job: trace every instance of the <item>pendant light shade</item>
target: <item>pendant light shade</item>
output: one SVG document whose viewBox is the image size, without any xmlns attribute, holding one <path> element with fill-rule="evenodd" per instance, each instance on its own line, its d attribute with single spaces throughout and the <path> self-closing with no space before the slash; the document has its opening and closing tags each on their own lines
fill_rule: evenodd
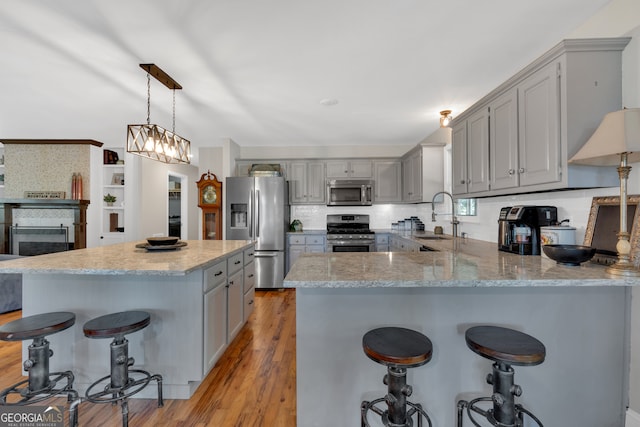
<svg viewBox="0 0 640 427">
<path fill-rule="evenodd" d="M 190 141 L 180 136 L 175 133 L 175 90 L 183 88 L 155 64 L 140 64 L 140 67 L 147 71 L 147 124 L 132 124 L 127 126 L 127 152 L 135 154 L 168 164 L 177 163 L 189 164 L 191 157 Z M 173 129 L 170 131 L 160 126 L 150 123 L 150 75 L 158 80 L 173 91 Z"/>
</svg>

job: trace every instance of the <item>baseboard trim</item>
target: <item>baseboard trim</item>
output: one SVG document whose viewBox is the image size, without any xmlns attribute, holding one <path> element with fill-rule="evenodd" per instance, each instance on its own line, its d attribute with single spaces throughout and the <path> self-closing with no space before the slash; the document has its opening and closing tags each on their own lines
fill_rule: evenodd
<svg viewBox="0 0 640 427">
<path fill-rule="evenodd" d="M 626 427 L 640 427 L 640 414 L 630 409 L 627 409 L 626 413 L 625 426 Z"/>
</svg>

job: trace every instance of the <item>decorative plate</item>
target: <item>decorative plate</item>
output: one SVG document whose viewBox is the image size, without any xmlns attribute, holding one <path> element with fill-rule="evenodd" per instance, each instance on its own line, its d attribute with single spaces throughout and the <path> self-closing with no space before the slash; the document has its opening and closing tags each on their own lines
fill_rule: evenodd
<svg viewBox="0 0 640 427">
<path fill-rule="evenodd" d="M 185 246 L 187 246 L 187 242 L 179 241 L 175 244 L 169 245 L 153 245 L 146 243 L 135 244 L 135 247 L 145 249 L 149 251 L 175 250 Z"/>
</svg>

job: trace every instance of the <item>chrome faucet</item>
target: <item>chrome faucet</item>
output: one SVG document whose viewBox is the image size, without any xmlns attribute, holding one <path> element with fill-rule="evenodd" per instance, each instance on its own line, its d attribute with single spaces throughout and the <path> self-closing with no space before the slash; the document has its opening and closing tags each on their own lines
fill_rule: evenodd
<svg viewBox="0 0 640 427">
<path fill-rule="evenodd" d="M 452 220 L 451 222 L 453 230 L 453 234 L 454 240 L 457 236 L 457 227 L 459 223 L 458 219 L 455 215 L 455 204 L 454 199 L 451 193 L 444 191 L 440 191 L 435 194 L 432 199 L 432 222 L 436 222 L 435 199 L 440 195 L 448 195 L 451 200 L 451 210 Z"/>
</svg>

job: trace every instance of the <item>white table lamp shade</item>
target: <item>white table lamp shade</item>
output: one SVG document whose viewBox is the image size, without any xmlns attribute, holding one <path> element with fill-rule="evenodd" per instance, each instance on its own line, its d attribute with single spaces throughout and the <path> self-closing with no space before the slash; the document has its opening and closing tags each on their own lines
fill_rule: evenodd
<svg viewBox="0 0 640 427">
<path fill-rule="evenodd" d="M 606 114 L 599 126 L 587 142 L 568 162 L 572 163 L 601 166 L 614 166 L 619 164 L 621 159 L 620 153 L 628 153 L 628 162 L 640 162 L 640 108 L 632 108 L 617 111 Z"/>
</svg>

